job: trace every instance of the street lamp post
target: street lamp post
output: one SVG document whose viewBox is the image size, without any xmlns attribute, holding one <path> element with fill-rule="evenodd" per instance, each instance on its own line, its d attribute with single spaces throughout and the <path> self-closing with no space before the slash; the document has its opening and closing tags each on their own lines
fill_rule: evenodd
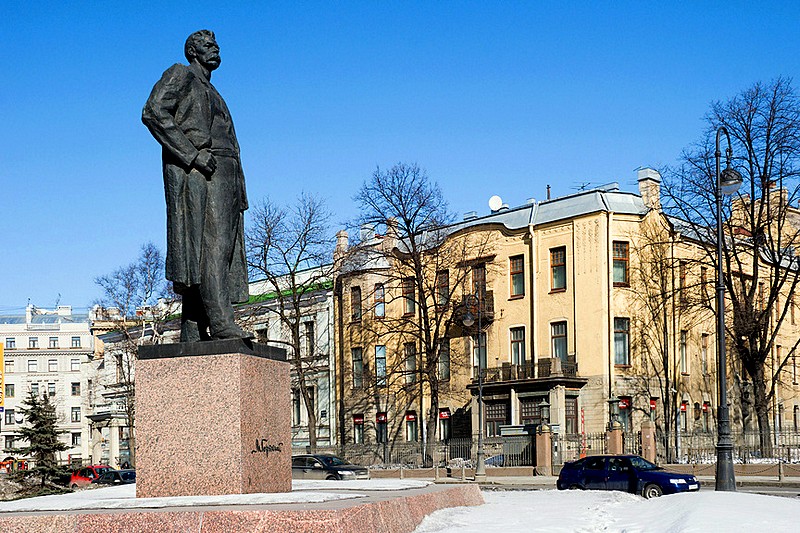
<svg viewBox="0 0 800 533">
<path fill-rule="evenodd" d="M 716 133 L 716 180 L 715 184 L 717 245 L 716 308 L 717 315 L 716 330 L 717 352 L 718 410 L 717 424 L 718 438 L 716 449 L 717 454 L 715 491 L 736 491 L 732 454 L 733 447 L 727 397 L 727 382 L 725 346 L 724 297 L 725 290 L 723 274 L 723 257 L 722 199 L 722 195 L 731 195 L 737 191 L 742 182 L 742 176 L 731 167 L 732 149 L 729 135 L 725 127 L 719 127 Z M 726 168 L 720 173 L 720 138 L 724 133 L 728 146 L 726 152 Z"/>
<path fill-rule="evenodd" d="M 470 295 L 470 299 L 475 298 L 477 309 L 477 323 L 478 363 L 478 425 L 479 427 L 477 449 L 477 460 L 475 472 L 475 481 L 485 481 L 486 477 L 485 464 L 485 456 L 483 442 L 484 425 L 483 416 L 483 359 L 482 352 L 483 344 L 482 340 L 481 307 L 481 303 L 480 292 L 475 295 Z M 468 328 L 475 324 L 474 318 L 467 307 L 467 311 L 462 319 L 462 324 Z"/>
</svg>

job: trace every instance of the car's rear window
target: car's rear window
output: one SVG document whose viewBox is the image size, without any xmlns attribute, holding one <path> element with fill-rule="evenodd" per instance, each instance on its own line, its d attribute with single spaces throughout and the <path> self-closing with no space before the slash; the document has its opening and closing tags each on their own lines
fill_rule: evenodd
<svg viewBox="0 0 800 533">
<path fill-rule="evenodd" d="M 656 470 L 660 468 L 658 466 L 640 457 L 631 457 L 630 460 L 633 467 L 639 470 Z"/>
<path fill-rule="evenodd" d="M 125 481 L 134 480 L 136 479 L 136 473 L 132 471 L 133 472 L 120 472 L 121 479 Z"/>
</svg>

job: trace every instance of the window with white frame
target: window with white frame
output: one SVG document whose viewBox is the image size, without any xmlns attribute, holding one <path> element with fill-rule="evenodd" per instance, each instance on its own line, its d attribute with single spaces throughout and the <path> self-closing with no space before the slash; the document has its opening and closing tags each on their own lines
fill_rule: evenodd
<svg viewBox="0 0 800 533">
<path fill-rule="evenodd" d="M 5 349 L 15 349 L 16 345 L 15 338 L 11 337 L 9 337 L 5 339 Z"/>
<path fill-rule="evenodd" d="M 615 360 L 615 364 L 621 366 L 626 366 L 630 365 L 630 319 L 626 318 L 614 317 L 614 338 Z"/>
<path fill-rule="evenodd" d="M 27 371 L 30 372 L 38 372 L 38 361 L 34 359 L 31 359 L 27 361 Z"/>
<path fill-rule="evenodd" d="M 78 359 L 71 359 L 70 364 L 70 370 L 73 371 L 80 371 L 80 360 Z"/>
<path fill-rule="evenodd" d="M 380 387 L 385 387 L 387 383 L 386 376 L 386 345 L 377 345 L 375 348 L 375 367 L 376 385 Z"/>
<path fill-rule="evenodd" d="M 511 363 L 515 365 L 524 365 L 526 361 L 525 344 L 525 327 L 514 327 L 510 329 L 511 357 Z"/>
<path fill-rule="evenodd" d="M 71 347 L 74 348 L 80 348 L 81 346 L 81 338 L 78 336 L 73 336 L 71 339 Z"/>
<path fill-rule="evenodd" d="M 567 321 L 552 323 L 551 326 L 551 358 L 558 358 L 565 362 L 567 358 Z"/>
<path fill-rule="evenodd" d="M 79 407 L 71 407 L 71 422 L 75 423 L 77 422 L 81 422 L 81 408 Z"/>
<path fill-rule="evenodd" d="M 4 363 L 4 369 L 5 373 L 10 373 L 14 372 L 15 365 L 14 364 L 14 360 L 5 360 Z"/>
<path fill-rule="evenodd" d="M 57 348 L 58 348 L 59 343 L 58 342 L 58 337 L 49 337 L 48 344 L 48 348 L 52 349 Z"/>
<path fill-rule="evenodd" d="M 51 359 L 49 360 L 48 361 L 48 372 L 57 372 L 58 370 L 58 360 L 56 359 Z"/>
<path fill-rule="evenodd" d="M 363 352 L 361 347 L 355 347 L 351 349 L 351 354 L 353 369 L 353 388 L 359 388 L 363 387 Z"/>
<path fill-rule="evenodd" d="M 48 396 L 53 397 L 55 397 L 56 393 L 56 384 L 52 382 L 51 382 L 47 384 L 48 394 Z"/>
<path fill-rule="evenodd" d="M 29 341 L 28 346 L 29 349 L 38 349 L 39 347 L 38 337 L 29 337 Z"/>
</svg>

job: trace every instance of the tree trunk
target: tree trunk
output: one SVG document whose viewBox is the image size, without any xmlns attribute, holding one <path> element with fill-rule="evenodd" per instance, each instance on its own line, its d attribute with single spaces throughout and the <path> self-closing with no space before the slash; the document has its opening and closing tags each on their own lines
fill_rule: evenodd
<svg viewBox="0 0 800 533">
<path fill-rule="evenodd" d="M 767 388 L 764 376 L 764 366 L 760 364 L 752 375 L 751 373 L 756 414 L 758 425 L 760 446 L 762 457 L 772 457 L 772 449 L 771 434 L 769 416 L 769 403 L 767 397 Z"/>
<path fill-rule="evenodd" d="M 309 438 L 309 445 L 311 453 L 316 453 L 317 443 L 317 432 L 316 434 L 317 419 L 315 411 L 313 406 L 309 406 L 308 398 L 308 394 L 306 393 L 305 403 L 308 416 L 308 422 L 307 426 Z"/>
<path fill-rule="evenodd" d="M 424 462 L 426 465 L 435 460 L 434 453 L 435 444 L 438 440 L 436 431 L 438 422 L 439 404 L 439 384 L 437 379 L 429 379 L 430 393 L 430 403 L 429 414 L 426 420 L 426 431 L 427 437 L 425 445 L 425 455 Z M 438 371 L 435 367 L 433 373 Z"/>
</svg>

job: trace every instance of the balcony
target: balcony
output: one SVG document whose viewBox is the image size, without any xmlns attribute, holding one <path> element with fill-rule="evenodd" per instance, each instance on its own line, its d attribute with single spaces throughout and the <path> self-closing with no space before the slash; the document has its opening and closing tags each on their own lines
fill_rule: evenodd
<svg viewBox="0 0 800 533">
<path fill-rule="evenodd" d="M 574 360 L 574 356 L 571 356 L 569 361 L 565 362 L 558 358 L 539 358 L 537 362 L 528 362 L 521 364 L 504 363 L 498 367 L 484 369 L 484 383 L 528 380 L 559 377 L 577 378 L 577 364 Z M 473 369 L 473 382 L 477 382 L 478 368 L 476 365 Z"/>
</svg>

